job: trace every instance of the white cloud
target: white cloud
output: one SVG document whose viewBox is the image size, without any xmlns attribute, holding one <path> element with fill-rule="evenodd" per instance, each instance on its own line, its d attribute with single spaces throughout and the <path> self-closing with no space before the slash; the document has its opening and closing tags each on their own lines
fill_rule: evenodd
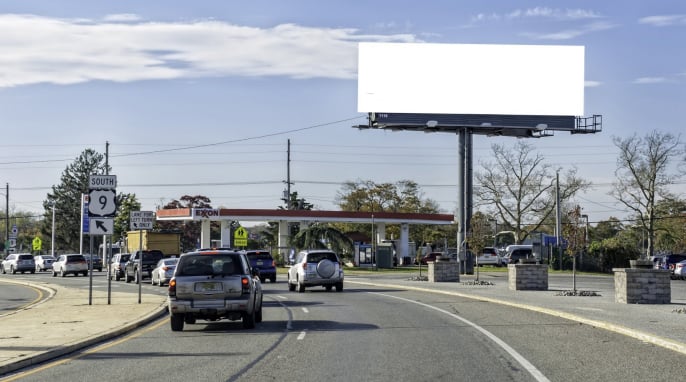
<svg viewBox="0 0 686 382">
<path fill-rule="evenodd" d="M 658 27 L 670 26 L 675 25 L 686 25 L 686 15 L 682 14 L 678 14 L 674 15 L 659 15 L 644 17 L 638 20 L 639 24 L 646 24 Z"/>
<path fill-rule="evenodd" d="M 512 11 L 503 17 L 508 19 L 531 18 L 551 18 L 563 20 L 574 20 L 583 19 L 600 18 L 601 16 L 592 10 L 576 9 L 559 9 L 544 7 L 534 7 L 536 8 L 520 9 Z"/>
<path fill-rule="evenodd" d="M 663 77 L 640 77 L 642 78 L 638 78 L 633 81 L 634 84 L 651 84 L 664 83 L 668 81 L 667 78 Z"/>
<path fill-rule="evenodd" d="M 140 16 L 135 14 L 131 14 L 125 13 L 127 14 L 116 14 L 106 15 L 103 19 L 104 21 L 111 22 L 134 22 L 142 20 Z"/>
<path fill-rule="evenodd" d="M 587 34 L 599 31 L 611 29 L 616 27 L 616 25 L 608 22 L 596 22 L 584 25 L 577 28 L 573 28 L 551 33 L 530 33 L 532 32 L 524 33 L 523 35 L 531 38 L 543 40 L 566 40 L 578 37 Z"/>
<path fill-rule="evenodd" d="M 137 15 L 111 15 L 107 17 L 110 21 L 101 23 L 88 20 L 67 20 L 28 15 L 5 14 L 0 16 L 0 50 L 5 52 L 0 58 L 0 88 L 40 83 L 72 84 L 95 80 L 123 82 L 154 79 L 193 78 L 208 76 L 284 76 L 294 78 L 355 78 L 357 71 L 357 45 L 358 41 L 417 42 L 417 37 L 409 34 L 381 35 L 361 35 L 354 29 L 311 28 L 292 24 L 285 24 L 266 29 L 242 26 L 216 21 L 196 21 L 183 23 L 137 22 Z"/>
</svg>

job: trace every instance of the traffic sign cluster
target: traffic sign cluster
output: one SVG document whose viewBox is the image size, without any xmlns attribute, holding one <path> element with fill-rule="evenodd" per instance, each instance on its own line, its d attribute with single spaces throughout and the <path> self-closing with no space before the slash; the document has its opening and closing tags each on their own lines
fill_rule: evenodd
<svg viewBox="0 0 686 382">
<path fill-rule="evenodd" d="M 91 175 L 89 178 L 89 201 L 88 206 L 89 228 L 89 234 L 94 235 L 112 235 L 114 230 L 114 217 L 116 213 L 116 175 Z"/>
</svg>

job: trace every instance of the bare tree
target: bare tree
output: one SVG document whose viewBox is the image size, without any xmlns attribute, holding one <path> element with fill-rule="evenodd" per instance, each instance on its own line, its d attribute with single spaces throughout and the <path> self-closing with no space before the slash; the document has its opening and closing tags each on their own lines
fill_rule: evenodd
<svg viewBox="0 0 686 382">
<path fill-rule="evenodd" d="M 540 230 L 541 226 L 552 216 L 555 209 L 555 173 L 561 171 L 545 163 L 543 156 L 535 152 L 532 145 L 519 140 L 511 150 L 497 144 L 492 145 L 494 162 L 481 163 L 482 171 L 476 173 L 475 197 L 498 221 L 498 225 L 504 230 L 510 230 L 514 232 L 516 243 L 522 243 L 530 233 Z M 578 192 L 588 188 L 590 183 L 577 176 L 577 170 L 573 168 L 561 174 L 560 197 L 562 202 L 570 199 Z"/>
<path fill-rule="evenodd" d="M 660 199 L 671 199 L 668 186 L 672 184 L 680 177 L 676 171 L 670 171 L 669 166 L 670 161 L 673 157 L 682 155 L 684 151 L 681 145 L 679 137 L 671 134 L 653 131 L 642 138 L 635 134 L 625 139 L 613 136 L 613 142 L 620 151 L 617 161 L 616 179 L 609 194 L 620 202 L 636 215 L 639 223 L 647 233 L 648 241 L 646 253 L 641 256 L 650 257 L 654 252 L 655 223 L 657 217 L 656 210 L 656 202 Z"/>
</svg>

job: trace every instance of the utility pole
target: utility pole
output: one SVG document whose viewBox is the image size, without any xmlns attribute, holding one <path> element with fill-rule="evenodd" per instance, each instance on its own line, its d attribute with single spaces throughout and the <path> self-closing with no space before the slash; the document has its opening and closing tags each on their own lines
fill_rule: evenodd
<svg viewBox="0 0 686 382">
<path fill-rule="evenodd" d="M 291 209 L 291 190 L 290 169 L 290 155 L 291 151 L 290 146 L 290 139 L 288 139 L 287 142 L 287 178 L 286 182 L 287 186 L 286 192 L 287 190 L 286 201 L 285 199 L 286 205 L 286 209 L 289 210 Z"/>
<path fill-rule="evenodd" d="M 9 241 L 9 183 L 6 183 L 6 194 L 5 192 L 6 200 L 6 218 L 5 223 L 6 221 L 6 225 L 5 246 L 5 254 L 6 256 L 9 252 L 9 248 L 8 250 L 7 245 Z"/>
<path fill-rule="evenodd" d="M 556 174 L 556 234 L 556 241 L 557 251 L 559 258 L 559 263 L 560 267 L 559 270 L 562 270 L 563 263 L 562 259 L 561 242 L 561 211 L 560 198 L 559 175 L 559 171 Z"/>
</svg>

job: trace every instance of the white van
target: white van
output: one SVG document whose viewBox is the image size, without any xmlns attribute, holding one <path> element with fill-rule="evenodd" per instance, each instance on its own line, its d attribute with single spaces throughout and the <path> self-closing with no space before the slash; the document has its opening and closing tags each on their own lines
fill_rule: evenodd
<svg viewBox="0 0 686 382">
<path fill-rule="evenodd" d="M 521 259 L 535 259 L 533 252 L 533 245 L 508 245 L 505 250 L 505 254 L 502 258 L 503 265 L 513 264 L 517 263 Z"/>
</svg>

